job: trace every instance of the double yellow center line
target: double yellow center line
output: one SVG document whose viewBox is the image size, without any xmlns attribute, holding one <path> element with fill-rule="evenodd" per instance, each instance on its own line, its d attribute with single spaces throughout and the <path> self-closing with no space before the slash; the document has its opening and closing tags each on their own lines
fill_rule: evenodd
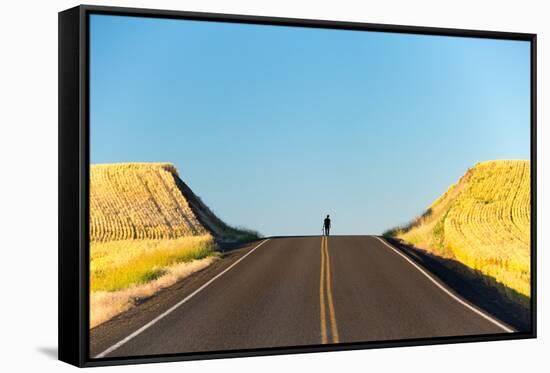
<svg viewBox="0 0 550 373">
<path fill-rule="evenodd" d="M 332 337 L 332 343 L 339 343 L 339 338 L 338 329 L 334 307 L 331 282 L 331 277 L 330 258 L 328 248 L 328 236 L 322 236 L 321 241 L 321 263 L 320 286 L 320 314 L 321 336 L 322 344 L 325 344 L 329 342 L 329 337 Z M 329 316 L 327 320 L 327 307 L 328 309 Z"/>
</svg>

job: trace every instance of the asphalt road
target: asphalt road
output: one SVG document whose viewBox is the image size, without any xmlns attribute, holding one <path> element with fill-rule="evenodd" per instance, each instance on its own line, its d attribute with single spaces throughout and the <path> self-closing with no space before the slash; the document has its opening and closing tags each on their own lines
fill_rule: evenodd
<svg viewBox="0 0 550 373">
<path fill-rule="evenodd" d="M 332 236 L 326 241 L 320 237 L 273 238 L 266 241 L 232 253 L 208 269 L 183 281 L 122 315 L 92 330 L 90 334 L 90 356 L 95 357 L 129 356 L 309 345 L 449 336 L 506 333 L 507 326 L 462 300 L 421 268 L 417 267 L 384 241 L 374 236 Z"/>
</svg>

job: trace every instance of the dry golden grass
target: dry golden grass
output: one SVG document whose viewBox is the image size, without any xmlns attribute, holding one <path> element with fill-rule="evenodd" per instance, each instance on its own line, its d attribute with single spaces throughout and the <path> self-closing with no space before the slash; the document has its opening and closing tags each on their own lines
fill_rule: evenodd
<svg viewBox="0 0 550 373">
<path fill-rule="evenodd" d="M 189 262 L 176 264 L 165 269 L 165 274 L 157 279 L 141 285 L 134 285 L 126 289 L 117 291 L 97 291 L 90 294 L 90 329 L 131 308 L 140 301 L 153 295 L 164 288 L 168 287 L 180 280 L 188 276 L 209 266 L 217 258 L 212 256 L 206 258 Z"/>
<path fill-rule="evenodd" d="M 104 242 L 92 242 L 90 246 L 90 291 L 117 291 L 152 281 L 164 275 L 167 267 L 180 263 L 207 257 L 214 253 L 215 246 L 212 236 L 208 235 L 198 236 L 182 237 L 170 240 L 131 240 Z"/>
<path fill-rule="evenodd" d="M 406 227 L 393 231 L 394 236 L 423 249 L 444 257 L 455 259 L 469 267 L 477 270 L 509 288 L 530 298 L 530 161 L 490 161 L 480 163 L 468 171 L 457 184 L 453 186 L 431 206 L 427 213 Z M 513 298 L 514 294 L 506 294 Z"/>
</svg>

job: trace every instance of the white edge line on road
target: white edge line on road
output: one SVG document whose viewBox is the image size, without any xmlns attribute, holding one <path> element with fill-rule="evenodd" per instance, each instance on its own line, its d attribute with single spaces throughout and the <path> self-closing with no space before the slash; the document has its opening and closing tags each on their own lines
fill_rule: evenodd
<svg viewBox="0 0 550 373">
<path fill-rule="evenodd" d="M 164 312 L 143 326 L 126 337 L 97 355 L 93 358 L 102 358 L 119 348 L 149 328 L 181 306 L 207 287 L 220 277 L 231 269 L 270 239 L 263 240 L 263 241 L 237 260 L 232 264 L 186 297 Z"/>
<path fill-rule="evenodd" d="M 373 236 L 378 239 L 378 240 L 398 254 L 411 264 L 425 276 L 433 283 L 448 295 L 455 300 L 467 308 L 509 333 L 515 332 L 514 330 L 504 325 L 500 322 L 496 320 L 492 317 L 477 309 L 458 297 L 442 285 L 437 281 L 423 269 L 413 261 L 400 251 L 389 244 L 384 240 L 377 236 Z"/>
</svg>

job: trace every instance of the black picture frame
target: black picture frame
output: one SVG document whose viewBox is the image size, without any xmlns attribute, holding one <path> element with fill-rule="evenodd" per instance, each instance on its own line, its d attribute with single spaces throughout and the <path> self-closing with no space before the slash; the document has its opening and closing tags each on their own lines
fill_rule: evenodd
<svg viewBox="0 0 550 373">
<path fill-rule="evenodd" d="M 536 337 L 536 302 L 537 298 L 536 279 L 536 237 L 536 185 L 537 176 L 536 145 L 536 125 L 537 119 L 536 100 L 536 34 L 377 24 L 335 21 L 208 13 L 82 5 L 59 12 L 59 68 L 58 72 L 59 94 L 59 245 L 58 249 L 59 271 L 59 319 L 59 360 L 81 367 L 236 357 L 377 348 L 519 339 Z M 351 343 L 302 347 L 267 348 L 237 351 L 213 352 L 93 359 L 89 357 L 88 303 L 89 275 L 89 158 L 89 75 L 89 38 L 88 19 L 91 14 L 100 14 L 238 23 L 266 25 L 276 25 L 332 29 L 375 31 L 399 33 L 469 37 L 529 41 L 531 46 L 531 272 L 531 331 L 505 334 L 451 337 L 394 341 Z"/>
</svg>

